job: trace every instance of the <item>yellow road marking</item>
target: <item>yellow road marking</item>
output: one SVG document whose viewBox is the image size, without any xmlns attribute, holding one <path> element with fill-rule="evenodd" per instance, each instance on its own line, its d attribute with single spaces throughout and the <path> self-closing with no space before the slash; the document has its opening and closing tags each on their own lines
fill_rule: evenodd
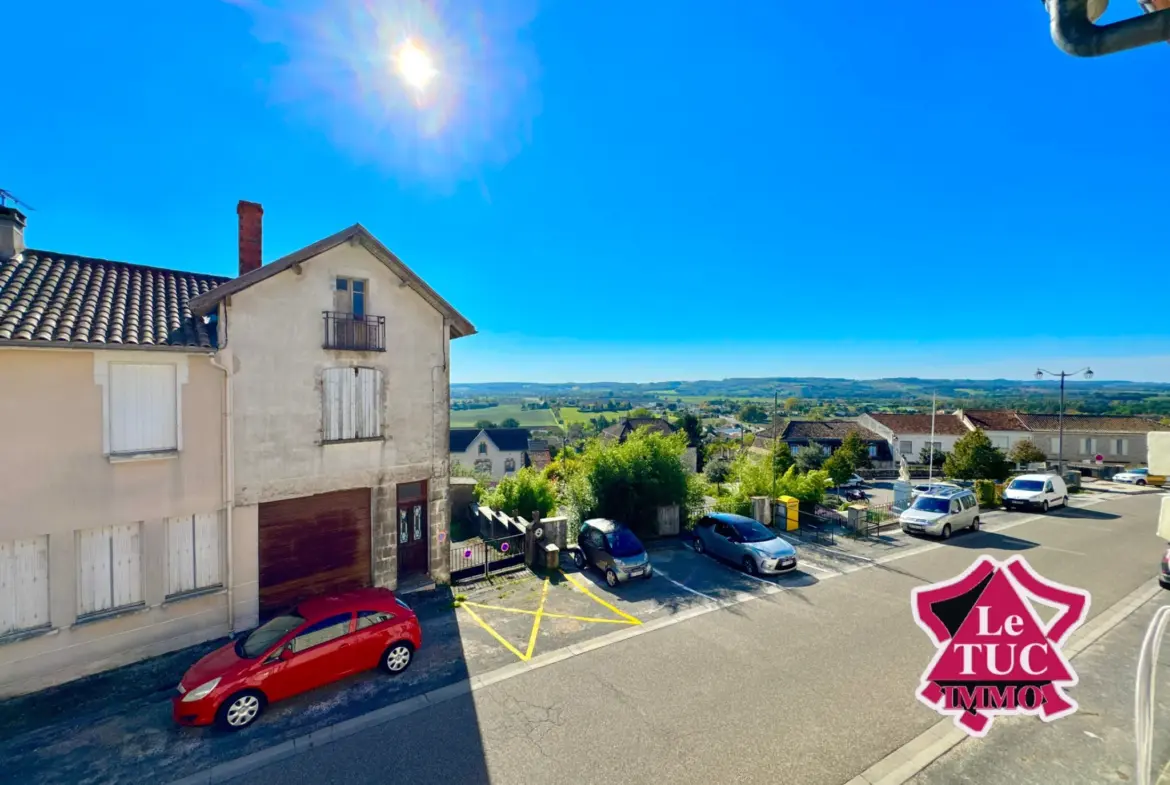
<svg viewBox="0 0 1170 785">
<path fill-rule="evenodd" d="M 635 623 L 624 619 L 609 619 L 561 614 L 545 611 L 541 614 L 543 618 L 552 618 L 574 620 L 585 622 L 620 624 L 626 625 Z M 461 605 L 475 607 L 480 609 L 530 615 L 536 615 L 537 611 L 504 607 L 466 601 Z"/>
<path fill-rule="evenodd" d="M 561 574 L 572 584 L 586 595 L 599 604 L 627 620 L 632 624 L 642 625 L 641 621 L 626 613 L 597 596 L 582 584 L 576 580 L 570 575 L 561 570 Z"/>
<path fill-rule="evenodd" d="M 464 604 L 463 607 L 474 620 L 499 642 L 518 657 L 522 661 L 526 661 L 530 658 L 522 653 L 515 647 L 505 639 L 473 611 Z"/>
<path fill-rule="evenodd" d="M 546 578 L 544 582 L 539 606 L 535 615 L 527 649 L 526 658 L 531 658 L 535 645 L 542 617 L 544 613 L 544 607 L 547 597 L 549 585 L 549 580 Z"/>
</svg>

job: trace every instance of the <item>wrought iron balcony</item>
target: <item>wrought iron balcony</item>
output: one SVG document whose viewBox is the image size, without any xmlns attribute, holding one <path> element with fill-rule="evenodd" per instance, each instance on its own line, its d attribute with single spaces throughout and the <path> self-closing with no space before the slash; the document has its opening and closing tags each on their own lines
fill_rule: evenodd
<svg viewBox="0 0 1170 785">
<path fill-rule="evenodd" d="M 324 341 L 324 349 L 355 351 L 385 351 L 385 317 L 366 315 L 359 316 L 350 313 L 326 311 L 324 315 L 325 334 Z"/>
</svg>

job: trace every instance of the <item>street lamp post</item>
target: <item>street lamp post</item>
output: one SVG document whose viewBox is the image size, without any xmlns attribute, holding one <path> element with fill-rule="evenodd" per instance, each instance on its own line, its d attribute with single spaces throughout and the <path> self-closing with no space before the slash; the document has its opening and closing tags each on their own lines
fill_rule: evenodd
<svg viewBox="0 0 1170 785">
<path fill-rule="evenodd" d="M 1035 378 L 1039 380 L 1047 375 L 1060 379 L 1060 403 L 1058 419 L 1058 470 L 1062 479 L 1064 475 L 1063 448 L 1063 413 L 1065 397 L 1065 380 L 1069 377 L 1084 374 L 1085 379 L 1092 379 L 1093 373 L 1091 369 L 1087 367 L 1072 373 L 1063 372 L 1054 372 L 1038 369 L 1035 374 Z"/>
</svg>

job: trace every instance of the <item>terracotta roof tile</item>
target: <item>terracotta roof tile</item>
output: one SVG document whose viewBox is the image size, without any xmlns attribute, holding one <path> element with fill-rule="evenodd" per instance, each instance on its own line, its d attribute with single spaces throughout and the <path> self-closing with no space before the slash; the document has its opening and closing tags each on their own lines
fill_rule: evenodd
<svg viewBox="0 0 1170 785">
<path fill-rule="evenodd" d="M 1020 418 L 1016 412 L 1004 410 L 969 410 L 963 409 L 963 413 L 973 425 L 985 431 L 989 430 L 996 431 L 1028 431 L 1029 429 Z"/>
<path fill-rule="evenodd" d="M 843 439 L 851 431 L 857 431 L 863 439 L 870 441 L 884 441 L 880 436 L 854 421 L 850 420 L 791 420 L 787 424 L 782 435 L 782 440 L 801 439 Z"/>
<path fill-rule="evenodd" d="M 0 341 L 27 341 L 31 343 L 73 343 L 214 348 L 214 331 L 200 318 L 192 317 L 189 300 L 231 279 L 171 270 L 27 249 L 19 259 L 0 260 Z"/>
<path fill-rule="evenodd" d="M 889 428 L 896 434 L 910 433 L 915 434 L 929 434 L 931 430 L 931 414 L 895 414 L 877 413 L 868 415 L 876 421 Z M 937 413 L 935 417 L 934 430 L 936 434 L 947 435 L 962 435 L 970 431 L 958 417 L 952 414 Z"/>
<path fill-rule="evenodd" d="M 1156 420 L 1134 416 L 1117 416 L 1064 414 L 1064 430 L 1071 432 L 1122 432 L 1145 433 L 1153 431 L 1170 431 L 1170 426 L 1163 425 Z M 1059 427 L 1059 416 L 1049 414 L 1019 414 L 1020 418 L 1030 429 L 1038 431 L 1057 431 Z"/>
</svg>

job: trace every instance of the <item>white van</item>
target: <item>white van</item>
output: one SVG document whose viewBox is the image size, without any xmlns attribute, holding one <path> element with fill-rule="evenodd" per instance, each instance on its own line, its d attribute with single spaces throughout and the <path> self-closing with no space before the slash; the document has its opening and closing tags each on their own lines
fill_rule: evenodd
<svg viewBox="0 0 1170 785">
<path fill-rule="evenodd" d="M 1068 505 L 1068 490 L 1063 477 L 1051 474 L 1027 474 L 1016 477 L 1008 483 L 1003 492 L 1003 507 L 1007 510 L 1030 508 L 1047 512 L 1051 507 Z"/>
</svg>

